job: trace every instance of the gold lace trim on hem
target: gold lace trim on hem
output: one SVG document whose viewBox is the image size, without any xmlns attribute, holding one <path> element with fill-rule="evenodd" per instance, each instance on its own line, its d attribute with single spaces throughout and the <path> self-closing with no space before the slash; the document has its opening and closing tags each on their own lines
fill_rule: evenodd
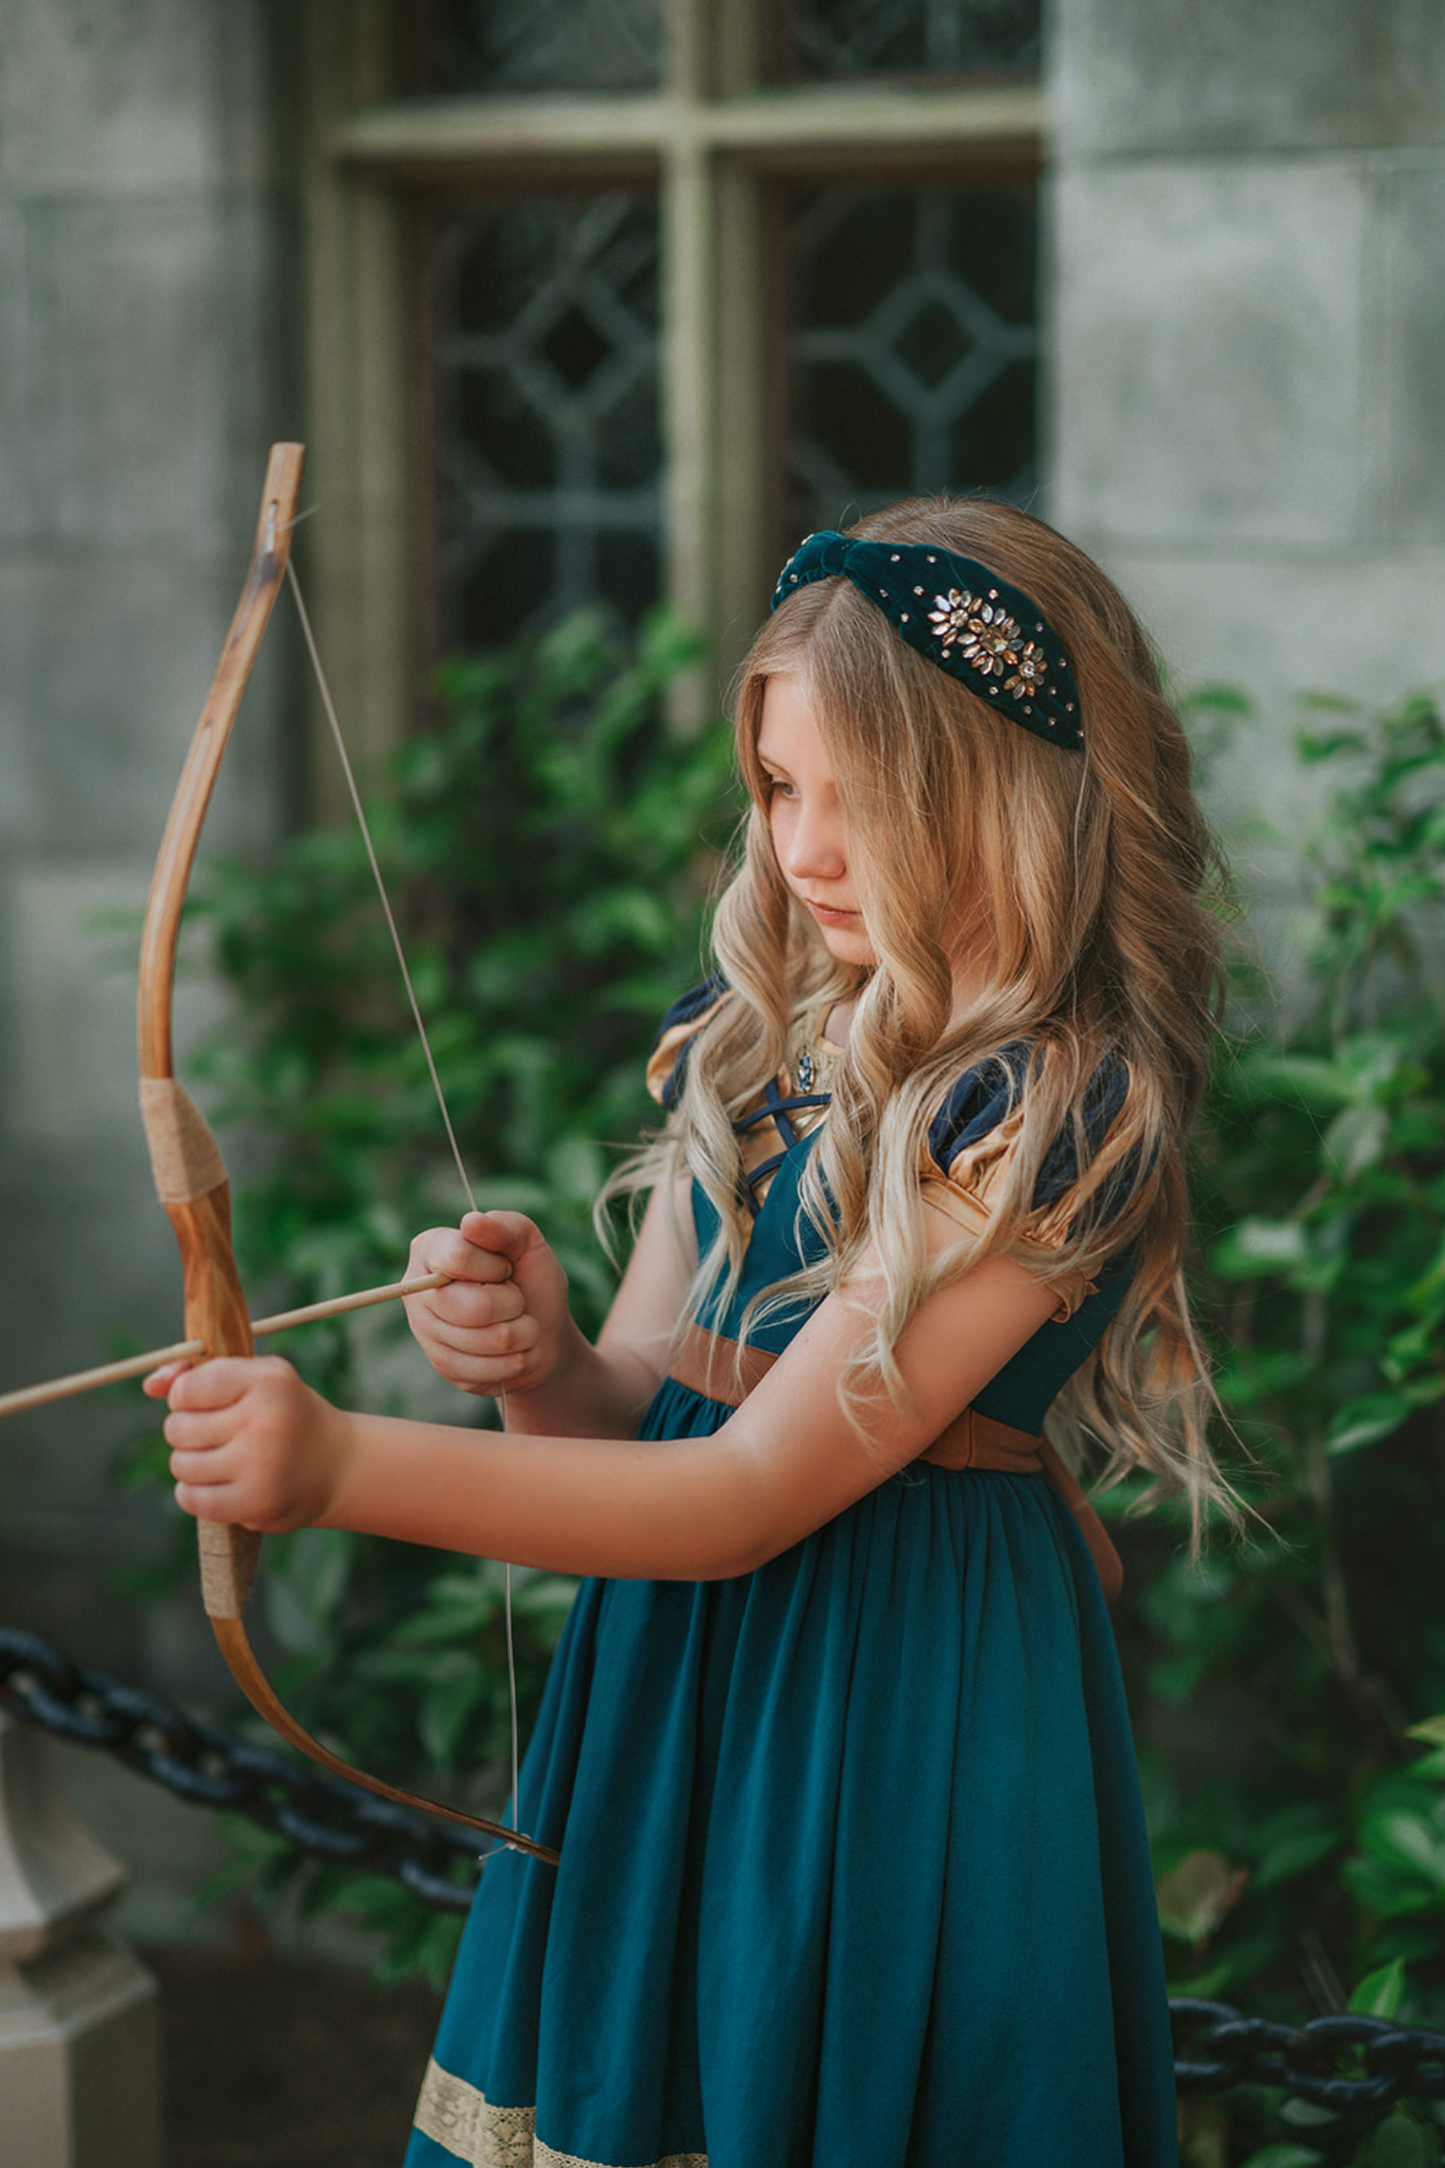
<svg viewBox="0 0 1445 2168">
<path fill-rule="evenodd" d="M 433 2059 L 428 2063 L 414 2119 L 416 2129 L 471 2168 L 708 2168 L 707 2155 L 701 2152 L 675 2153 L 651 2163 L 599 2162 L 556 2150 L 535 2135 L 536 2110 L 532 2107 L 501 2107 L 488 2102 L 480 2090 L 445 2070 Z"/>
</svg>

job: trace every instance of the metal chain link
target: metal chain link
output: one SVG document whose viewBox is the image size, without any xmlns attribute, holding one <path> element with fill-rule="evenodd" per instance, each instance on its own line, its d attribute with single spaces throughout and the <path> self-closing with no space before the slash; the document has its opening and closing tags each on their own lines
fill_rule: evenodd
<svg viewBox="0 0 1445 2168">
<path fill-rule="evenodd" d="M 1299 2026 L 1248 2017 L 1224 2002 L 1178 1997 L 1170 2002 L 1177 2089 L 1182 2093 L 1220 2093 L 1249 2082 L 1276 2087 L 1318 2108 L 1345 2114 L 1383 2110 L 1401 2099 L 1445 2100 L 1445 2033 L 1401 2028 L 1385 2018 L 1351 2014 L 1321 2016 Z"/>
<path fill-rule="evenodd" d="M 474 1838 L 189 1717 L 166 1699 L 69 1660 L 37 1634 L 0 1627 L 0 1709 L 72 1742 L 105 1750 L 136 1772 L 196 1805 L 240 1813 L 319 1859 L 398 1880 L 431 1908 L 463 1912 L 470 1904 L 480 1867 Z M 1340 2114 L 1377 2114 L 1401 2099 L 1445 2100 L 1445 2035 L 1362 2015 L 1324 2016 L 1297 2026 L 1244 2016 L 1229 2004 L 1194 1997 L 1170 2002 L 1179 2092 L 1214 2094 L 1251 2082 L 1276 2087 L 1314 2106 Z"/>
<path fill-rule="evenodd" d="M 398 1880 L 428 1905 L 441 1910 L 466 1911 L 479 1873 L 477 1839 L 194 1719 L 163 1697 L 117 1680 L 101 1670 L 74 1663 L 39 1636 L 17 1629 L 0 1628 L 0 1708 L 73 1743 L 104 1749 L 134 1771 L 195 1805 L 242 1814 L 319 1859 Z"/>
</svg>

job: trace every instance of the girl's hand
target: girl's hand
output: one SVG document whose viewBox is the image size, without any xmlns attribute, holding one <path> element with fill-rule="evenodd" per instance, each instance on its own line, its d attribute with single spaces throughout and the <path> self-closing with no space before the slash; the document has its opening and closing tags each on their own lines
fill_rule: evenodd
<svg viewBox="0 0 1445 2168">
<path fill-rule="evenodd" d="M 571 1328 L 565 1272 L 533 1222 L 511 1211 L 465 1214 L 458 1229 L 430 1229 L 412 1242 L 408 1276 L 440 1271 L 451 1275 L 449 1285 L 405 1299 L 411 1329 L 438 1374 L 463 1390 L 478 1395 L 531 1391 L 548 1380 L 556 1369 Z"/>
<path fill-rule="evenodd" d="M 164 1425 L 178 1505 L 196 1517 L 239 1525 L 264 1533 L 282 1533 L 323 1520 L 337 1497 L 350 1459 L 350 1418 L 306 1386 L 285 1359 L 271 1358 L 222 1358 L 195 1366 L 171 1364 L 146 1379 L 144 1389 L 151 1397 L 167 1397 L 171 1408 Z"/>
</svg>

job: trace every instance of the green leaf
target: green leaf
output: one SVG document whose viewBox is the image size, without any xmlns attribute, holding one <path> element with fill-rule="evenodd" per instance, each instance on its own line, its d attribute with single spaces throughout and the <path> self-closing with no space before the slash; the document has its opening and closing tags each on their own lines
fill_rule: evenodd
<svg viewBox="0 0 1445 2168">
<path fill-rule="evenodd" d="M 422 1648 L 469 1639 L 481 1632 L 497 1611 L 497 1599 L 489 1594 L 480 1592 L 469 1602 L 455 1600 L 433 1603 L 431 1607 L 410 1619 L 399 1622 L 395 1630 L 396 1639 L 409 1647 Z"/>
<path fill-rule="evenodd" d="M 1317 1808 L 1307 1805 L 1293 1818 L 1281 1817 L 1282 1826 L 1261 1852 L 1253 1874 L 1253 1886 L 1260 1890 L 1267 1890 L 1295 1877 L 1327 1858 L 1344 1840 L 1344 1832 Z"/>
<path fill-rule="evenodd" d="M 293 1655 L 315 1652 L 324 1645 L 325 1636 L 302 1592 L 284 1579 L 269 1575 L 263 1585 L 264 1608 L 267 1625 L 281 1647 Z"/>
<path fill-rule="evenodd" d="M 1412 1870 L 1437 1887 L 1445 1890 L 1445 1838 L 1429 1819 L 1397 1811 L 1367 1822 L 1363 1837 L 1373 1854 L 1387 1865 Z"/>
<path fill-rule="evenodd" d="M 1407 1986 L 1406 1969 L 1403 1961 L 1398 1959 L 1365 1975 L 1357 1984 L 1350 1996 L 1347 2007 L 1351 2013 L 1388 2018 L 1396 2016 L 1403 2002 Z"/>
<path fill-rule="evenodd" d="M 1211 1259 L 1215 1269 L 1233 1278 L 1291 1269 L 1304 1263 L 1309 1257 L 1308 1235 L 1304 1226 L 1295 1219 L 1270 1220 L 1259 1216 L 1248 1216 L 1241 1219 L 1216 1246 Z"/>
<path fill-rule="evenodd" d="M 1393 1435 L 1413 1411 L 1415 1403 L 1404 1391 L 1367 1395 L 1347 1403 L 1339 1412 L 1326 1433 L 1326 1451 L 1332 1456 L 1347 1455 Z"/>
<path fill-rule="evenodd" d="M 562 1196 L 575 1199 L 589 1212 L 606 1175 L 606 1163 L 600 1148 L 590 1140 L 577 1136 L 563 1138 L 548 1158 L 547 1170 L 550 1183 Z"/>
<path fill-rule="evenodd" d="M 450 1678 L 434 1682 L 423 1698 L 419 1721 L 422 1742 L 430 1758 L 439 1769 L 454 1767 L 457 1748 L 473 1717 L 488 1694 L 488 1676 L 480 1667 L 470 1666 Z"/>
<path fill-rule="evenodd" d="M 1195 1945 L 1211 1935 L 1241 1895 L 1248 1878 L 1248 1869 L 1234 1867 L 1220 1852 L 1205 1848 L 1191 1852 L 1155 1885 L 1161 1926 L 1167 1934 Z"/>
<path fill-rule="evenodd" d="M 1336 1061 L 1354 1098 L 1361 1101 L 1372 1100 L 1386 1093 L 1398 1080 L 1402 1067 L 1407 1066 L 1407 1047 L 1400 1029 L 1358 1031 L 1342 1041 L 1336 1051 Z"/>
<path fill-rule="evenodd" d="M 1344 1108 L 1331 1122 L 1324 1139 L 1324 1151 L 1348 1183 L 1352 1182 L 1377 1162 L 1384 1150 L 1389 1137 L 1389 1118 L 1385 1108 L 1376 1104 L 1357 1104 Z"/>
<path fill-rule="evenodd" d="M 1284 2102 L 1279 2111 L 1279 2119 L 1291 2128 L 1320 2129 L 1337 2125 L 1337 2118 L 1335 2112 L 1298 2098 L 1290 2098 Z"/>
<path fill-rule="evenodd" d="M 272 1541 L 270 1571 L 280 1575 L 303 1599 L 312 1617 L 321 1622 L 329 1619 L 346 1588 L 357 1539 L 347 1531 L 309 1527 Z"/>
<path fill-rule="evenodd" d="M 1243 2168 L 1316 2168 L 1326 2157 L 1313 2148 L 1289 2142 L 1276 2142 L 1252 2152 L 1243 2163 Z"/>
<path fill-rule="evenodd" d="M 1356 2168 L 1432 2168 L 1439 2158 L 1438 2147 L 1433 2138 L 1406 2114 L 1397 2109 L 1377 2126 L 1356 2158 Z"/>
<path fill-rule="evenodd" d="M 1435 1905 L 1434 1893 L 1428 1884 L 1413 1874 L 1394 1870 L 1373 1859 L 1355 1857 L 1342 1862 L 1339 1871 L 1342 1886 L 1369 1912 L 1385 1920 L 1405 1919 Z"/>
<path fill-rule="evenodd" d="M 1262 1100 L 1297 1098 L 1304 1106 L 1324 1111 L 1349 1104 L 1354 1095 L 1350 1081 L 1336 1060 L 1306 1054 L 1262 1049 L 1250 1053 L 1239 1065 L 1238 1077 L 1247 1101 L 1256 1104 Z"/>
</svg>

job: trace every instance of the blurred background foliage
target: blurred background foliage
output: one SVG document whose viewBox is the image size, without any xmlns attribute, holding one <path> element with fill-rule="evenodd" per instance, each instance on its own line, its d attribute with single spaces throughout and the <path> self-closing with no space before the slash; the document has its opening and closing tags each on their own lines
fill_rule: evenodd
<svg viewBox="0 0 1445 2168">
<path fill-rule="evenodd" d="M 1241 1541 L 1217 1533 L 1202 1568 L 1192 1568 L 1166 1515 L 1128 1525 L 1131 1580 L 1119 1624 L 1136 1717 L 1173 1992 L 1218 1997 L 1282 2019 L 1349 2009 L 1445 2028 L 1445 1617 L 1441 1566 L 1445 1508 L 1445 729 L 1434 701 L 1413 697 L 1383 716 L 1312 700 L 1297 747 L 1326 783 L 1324 809 L 1303 841 L 1309 895 L 1277 1005 L 1257 968 L 1239 964 L 1231 1029 L 1221 1045 L 1195 1171 L 1198 1253 L 1194 1290 L 1216 1351 L 1221 1405 L 1247 1457 L 1226 1455 L 1250 1516 Z M 1256 2168 L 1302 2168 L 1322 2159 L 1407 2168 L 1439 2159 L 1439 2122 L 1420 2108 L 1399 2109 L 1366 2140 L 1315 2110 L 1264 2096 L 1225 2104 L 1191 2103 L 1190 2168 L 1238 2160 L 1249 2130 L 1274 2142 L 1248 2156 Z M 1282 2110 L 1294 2134 L 1284 2143 L 1269 2115 Z"/>
<path fill-rule="evenodd" d="M 1138 1733 L 1173 1992 L 1220 1997 L 1287 2019 L 1352 2008 L 1445 2028 L 1445 1020 L 1445 731 L 1437 704 L 1420 696 L 1381 716 L 1315 700 L 1298 745 L 1324 782 L 1324 809 L 1304 843 L 1310 893 L 1278 1002 L 1243 948 L 1197 1157 L 1195 1297 L 1217 1355 L 1224 1456 L 1249 1512 L 1242 1538 L 1217 1530 L 1202 1566 L 1191 1566 L 1177 1514 L 1131 1518 L 1128 1483 L 1101 1502 L 1123 1527 L 1130 1582 L 1116 1618 Z M 699 972 L 704 912 L 740 808 L 724 728 L 678 721 L 697 648 L 665 613 L 631 637 L 591 613 L 497 655 L 443 672 L 438 727 L 406 744 L 373 794 L 376 837 L 464 1153 L 480 1197 L 537 1217 L 566 1265 L 583 1326 L 599 1322 L 614 1277 L 589 1224 L 611 1146 L 631 1144 L 650 1118 L 640 1073 L 659 1013 Z M 238 1200 L 238 1249 L 249 1286 L 298 1303 L 396 1275 L 412 1233 L 464 1209 L 358 838 L 332 830 L 297 836 L 264 867 L 216 867 L 197 903 L 235 1010 L 204 1061 L 219 1119 L 265 1127 L 260 1159 Z M 282 1652 L 277 1681 L 300 1715 L 361 1762 L 495 1813 L 505 1798 L 510 1752 L 501 1569 L 331 1532 L 307 1531 L 268 1546 L 267 1623 Z M 1332 2118 L 1260 2091 L 1186 2106 L 1188 2168 L 1307 2168 L 1318 2160 L 1407 2168 L 1439 2160 L 1439 2120 L 1406 2106 L 1363 2139 Z M 444 1974 L 459 1930 L 390 1884 L 352 1882 L 243 1827 L 226 1884 L 355 1911 L 383 1938 L 386 1971 Z M 341 1400 L 459 1418 L 409 1347 L 401 1318 L 379 1311 L 278 1342 L 318 1388 Z M 514 1574 L 523 1714 L 534 1705 L 572 1590 L 558 1576 Z M 1243 703 L 1219 692 L 1195 705 L 1201 738 Z"/>
</svg>

